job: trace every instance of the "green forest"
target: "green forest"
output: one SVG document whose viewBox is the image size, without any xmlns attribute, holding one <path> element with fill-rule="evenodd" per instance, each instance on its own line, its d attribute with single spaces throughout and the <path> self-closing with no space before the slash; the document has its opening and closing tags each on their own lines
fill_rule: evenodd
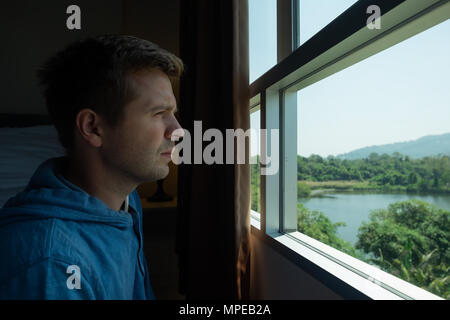
<svg viewBox="0 0 450 320">
<path fill-rule="evenodd" d="M 450 299 L 450 280 L 449 276 L 450 260 L 450 212 L 420 200 L 410 200 L 390 204 L 388 208 L 373 211 L 370 215 L 370 221 L 362 224 L 358 232 L 358 240 L 355 246 L 338 237 L 337 231 L 340 226 L 345 226 L 345 222 L 333 223 L 322 212 L 309 210 L 300 203 L 297 204 L 298 218 L 298 231 L 368 263 L 373 264 L 394 275 L 446 299 Z M 309 157 L 297 157 L 298 198 L 320 195 L 320 190 L 386 192 L 431 193 L 450 193 L 450 157 L 444 155 L 415 159 L 396 153 L 389 155 L 372 153 L 367 159 L 344 160 L 331 156 L 324 158 L 314 154 Z M 251 209 L 260 212 L 260 168 L 258 160 L 256 165 L 251 165 Z"/>
<path fill-rule="evenodd" d="M 318 155 L 312 155 L 308 157 L 297 156 L 297 181 L 319 182 L 332 181 L 354 181 L 353 186 L 348 184 L 347 188 L 367 190 L 423 192 L 432 193 L 450 193 L 450 157 L 445 155 L 413 159 L 398 153 L 378 155 L 377 153 L 371 153 L 368 158 L 353 160 L 344 160 L 331 156 L 324 159 Z"/>
</svg>

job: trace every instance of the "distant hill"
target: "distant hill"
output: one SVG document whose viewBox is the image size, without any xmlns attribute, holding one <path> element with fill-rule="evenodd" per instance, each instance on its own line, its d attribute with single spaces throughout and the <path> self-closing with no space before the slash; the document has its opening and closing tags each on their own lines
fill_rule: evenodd
<svg viewBox="0 0 450 320">
<path fill-rule="evenodd" d="M 441 154 L 450 155 L 450 133 L 446 133 L 439 135 L 430 135 L 422 137 L 416 140 L 409 141 L 361 148 L 347 153 L 338 155 L 337 158 L 350 160 L 366 158 L 373 152 L 380 154 L 380 155 L 385 153 L 391 155 L 395 152 L 398 152 L 403 155 L 406 155 L 412 158 L 422 158 L 428 156 L 433 156 Z"/>
</svg>

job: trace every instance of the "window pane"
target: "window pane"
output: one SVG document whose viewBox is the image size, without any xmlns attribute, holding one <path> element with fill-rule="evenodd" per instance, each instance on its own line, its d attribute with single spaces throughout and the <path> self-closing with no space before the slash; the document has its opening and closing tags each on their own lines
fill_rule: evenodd
<svg viewBox="0 0 450 320">
<path fill-rule="evenodd" d="M 277 63 L 277 0 L 249 0 L 249 75 L 250 83 L 252 82 L 263 74 Z"/>
<path fill-rule="evenodd" d="M 450 69 L 450 41 L 445 41 L 450 33 L 450 21 L 446 21 L 325 79 L 298 91 L 298 155 L 297 159 L 298 197 L 298 230 L 333 247 L 365 261 L 409 282 L 444 298 L 450 298 L 450 286 L 447 277 L 450 264 L 449 244 L 450 238 L 450 92 L 448 88 Z"/>
<path fill-rule="evenodd" d="M 358 1 L 356 0 L 297 0 L 299 1 L 300 39 L 300 46 L 327 25 L 352 5 Z"/>
<path fill-rule="evenodd" d="M 250 150 L 251 160 L 250 164 L 251 176 L 251 210 L 260 213 L 260 136 L 259 132 L 260 128 L 260 110 L 256 110 L 250 114 L 250 129 L 257 129 L 251 131 L 250 142 Z M 254 217 L 259 220 L 260 218 L 259 214 L 253 214 Z"/>
</svg>

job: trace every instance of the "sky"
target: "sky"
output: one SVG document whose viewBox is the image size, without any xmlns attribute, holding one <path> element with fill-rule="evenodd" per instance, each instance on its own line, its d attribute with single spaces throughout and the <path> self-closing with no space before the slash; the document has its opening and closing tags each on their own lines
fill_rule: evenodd
<svg viewBox="0 0 450 320">
<path fill-rule="evenodd" d="M 318 154 L 323 157 L 345 153 L 362 147 L 414 140 L 426 135 L 450 132 L 450 44 L 450 20 L 446 21 L 360 62 L 303 89 L 298 92 L 298 138 L 297 153 L 303 156 Z M 276 63 L 276 0 L 249 0 L 250 46 L 250 80 L 253 81 Z M 300 5 L 300 32 L 301 44 L 357 1 L 345 0 L 301 0 Z M 258 113 L 251 115 L 251 127 L 258 128 Z M 251 149 L 252 156 L 257 152 L 257 139 L 253 139 Z"/>
</svg>

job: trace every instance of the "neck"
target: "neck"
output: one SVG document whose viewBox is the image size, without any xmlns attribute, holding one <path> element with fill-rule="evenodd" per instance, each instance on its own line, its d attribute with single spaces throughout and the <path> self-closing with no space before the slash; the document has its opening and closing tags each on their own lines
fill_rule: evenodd
<svg viewBox="0 0 450 320">
<path fill-rule="evenodd" d="M 68 161 L 66 169 L 63 175 L 69 181 L 83 190 L 90 195 L 99 199 L 112 210 L 119 211 L 124 204 L 126 198 L 137 186 L 137 184 L 130 182 L 118 173 L 104 165 L 99 159 L 93 159 L 93 157 L 84 157 L 83 159 L 75 157 L 70 157 Z"/>
</svg>

